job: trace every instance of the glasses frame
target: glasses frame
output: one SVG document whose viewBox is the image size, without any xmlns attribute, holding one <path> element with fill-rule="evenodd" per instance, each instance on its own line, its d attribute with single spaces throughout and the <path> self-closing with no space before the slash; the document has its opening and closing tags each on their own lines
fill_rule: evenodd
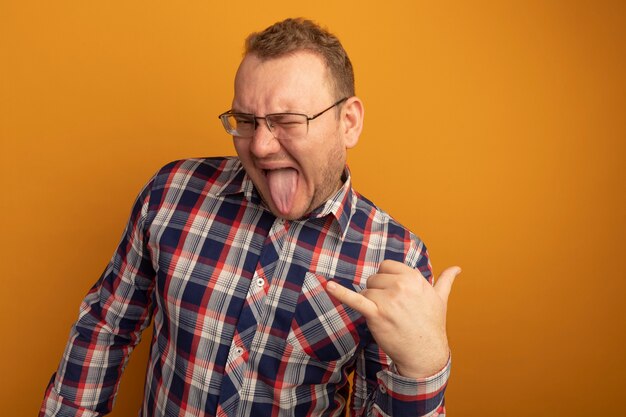
<svg viewBox="0 0 626 417">
<path fill-rule="evenodd" d="M 226 131 L 233 136 L 243 138 L 249 138 L 253 137 L 254 133 L 260 124 L 259 119 L 265 120 L 265 123 L 269 131 L 274 134 L 271 122 L 272 117 L 289 115 L 302 116 L 306 119 L 306 131 L 308 136 L 309 122 L 319 117 L 333 108 L 348 100 L 349 97 L 344 97 L 323 110 L 311 116 L 302 113 L 288 112 L 266 114 L 265 116 L 259 116 L 249 113 L 235 112 L 231 109 L 219 115 L 218 117 L 221 121 Z M 253 133 L 249 136 L 242 136 L 237 133 L 236 129 L 232 129 L 231 125 L 228 121 L 228 116 L 243 116 L 250 117 L 254 120 Z"/>
</svg>

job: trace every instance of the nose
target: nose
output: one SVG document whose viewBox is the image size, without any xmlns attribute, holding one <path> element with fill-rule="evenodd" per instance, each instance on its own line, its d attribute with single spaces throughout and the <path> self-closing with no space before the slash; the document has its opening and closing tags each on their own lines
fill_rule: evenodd
<svg viewBox="0 0 626 417">
<path fill-rule="evenodd" d="M 257 158 L 262 158 L 277 152 L 279 151 L 281 147 L 280 143 L 269 129 L 265 120 L 259 120 L 257 126 L 251 139 L 250 150 Z"/>
</svg>

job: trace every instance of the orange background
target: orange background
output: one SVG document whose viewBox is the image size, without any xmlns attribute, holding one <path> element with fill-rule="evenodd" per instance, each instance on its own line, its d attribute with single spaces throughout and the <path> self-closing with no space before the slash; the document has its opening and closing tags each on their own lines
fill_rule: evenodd
<svg viewBox="0 0 626 417">
<path fill-rule="evenodd" d="M 215 117 L 231 105 L 232 82 L 245 36 L 287 16 L 305 16 L 323 23 L 341 38 L 356 67 L 357 91 L 366 104 L 365 130 L 349 161 L 357 188 L 426 240 L 436 272 L 453 263 L 465 269 L 453 290 L 448 317 L 454 364 L 447 397 L 450 416 L 560 416 L 615 415 L 626 410 L 626 333 L 624 256 L 626 229 L 625 185 L 626 99 L 626 9 L 622 1 L 413 2 L 409 1 L 210 2 L 107 1 L 103 2 L 4 0 L 0 4 L 1 263 L 0 310 L 0 407 L 3 416 L 35 416 L 47 381 L 57 365 L 81 299 L 99 275 L 115 248 L 135 194 L 155 169 L 175 158 L 232 154 L 234 148 Z M 135 416 L 141 396 L 148 343 L 142 343 L 123 378 L 114 416 Z"/>
</svg>

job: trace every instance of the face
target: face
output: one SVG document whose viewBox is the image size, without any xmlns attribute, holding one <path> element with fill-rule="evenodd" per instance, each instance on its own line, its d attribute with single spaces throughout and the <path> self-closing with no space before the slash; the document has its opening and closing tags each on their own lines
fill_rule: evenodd
<svg viewBox="0 0 626 417">
<path fill-rule="evenodd" d="M 346 161 L 346 150 L 356 144 L 362 125 L 362 104 L 357 98 L 353 97 L 337 108 L 333 108 L 310 122 L 307 137 L 300 140 L 276 140 L 262 119 L 252 138 L 234 138 L 234 144 L 239 157 L 248 175 L 273 213 L 279 217 L 289 219 L 300 218 L 322 204 L 342 186 L 341 177 Z M 282 57 L 262 60 L 253 55 L 247 55 L 241 63 L 235 79 L 235 95 L 232 106 L 233 111 L 263 116 L 272 113 L 292 112 L 313 115 L 330 106 L 338 99 L 332 92 L 323 60 L 316 54 L 304 51 Z"/>
</svg>

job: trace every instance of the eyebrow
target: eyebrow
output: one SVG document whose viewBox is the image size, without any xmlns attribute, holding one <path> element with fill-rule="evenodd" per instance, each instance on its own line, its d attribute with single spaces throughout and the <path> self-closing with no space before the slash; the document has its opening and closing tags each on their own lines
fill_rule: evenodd
<svg viewBox="0 0 626 417">
<path fill-rule="evenodd" d="M 308 117 L 308 114 L 304 112 L 298 111 L 290 111 L 290 110 L 275 112 L 270 112 L 263 115 L 258 115 L 254 113 L 247 112 L 238 110 L 234 108 L 232 108 L 230 113 L 242 114 L 251 115 L 257 117 L 264 117 L 268 115 L 289 114 L 296 114 L 303 115 Z"/>
<path fill-rule="evenodd" d="M 276 111 L 265 113 L 268 114 L 280 114 L 284 113 L 299 114 L 303 114 L 308 116 L 307 112 L 303 110 L 296 110 L 290 107 L 286 107 L 288 108 L 280 111 Z M 253 115 L 262 117 L 265 115 L 257 115 L 256 113 L 242 110 L 234 104 L 230 104 L 232 105 L 231 110 L 231 112 L 236 113 L 249 114 L 253 114 Z"/>
</svg>

